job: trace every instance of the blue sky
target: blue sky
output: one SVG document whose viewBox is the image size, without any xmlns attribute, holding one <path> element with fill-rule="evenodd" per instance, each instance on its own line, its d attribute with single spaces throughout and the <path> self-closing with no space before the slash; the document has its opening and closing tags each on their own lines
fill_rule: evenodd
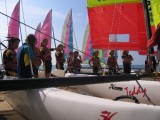
<svg viewBox="0 0 160 120">
<path fill-rule="evenodd" d="M 84 33 L 87 23 L 88 25 L 87 6 L 87 1 L 85 0 L 38 0 L 22 0 L 23 8 L 24 12 L 24 16 L 26 24 L 35 28 L 36 28 L 40 21 L 42 24 L 46 16 L 50 9 L 52 9 L 53 10 L 52 21 L 53 26 L 56 39 L 61 40 L 62 28 L 67 14 L 72 7 L 73 17 L 73 23 L 75 32 L 76 40 L 78 44 L 78 49 L 81 50 L 82 48 Z M 0 0 L 0 11 L 4 13 L 6 13 L 5 2 L 6 1 L 7 5 L 7 14 L 10 16 L 18 0 Z M 4 16 L 0 14 L 0 39 L 3 40 L 7 38 L 5 38 L 7 35 L 7 18 Z M 133 64 L 135 65 L 140 64 L 144 64 L 145 57 L 139 56 L 137 52 L 130 52 L 130 54 L 134 57 L 134 61 Z M 24 26 L 22 26 L 22 30 L 23 40 L 25 40 L 26 35 Z M 32 33 L 34 34 L 35 31 L 29 28 L 27 28 L 27 34 Z M 119 64 L 122 64 L 121 57 L 121 52 L 119 52 L 119 56 L 118 58 Z M 23 22 L 22 6 L 21 9 L 21 21 Z M 53 55 L 53 64 L 55 64 L 54 57 L 54 52 Z M 54 48 L 54 43 L 53 46 Z"/>
</svg>

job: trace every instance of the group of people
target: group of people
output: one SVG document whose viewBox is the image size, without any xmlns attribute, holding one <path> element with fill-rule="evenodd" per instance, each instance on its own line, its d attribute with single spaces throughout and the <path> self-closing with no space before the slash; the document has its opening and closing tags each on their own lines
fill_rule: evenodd
<svg viewBox="0 0 160 120">
<path fill-rule="evenodd" d="M 112 49 L 109 53 L 109 55 L 106 63 L 108 67 L 108 73 L 111 74 L 116 74 L 118 69 L 119 69 L 119 68 L 116 56 L 115 55 L 115 51 L 113 50 Z M 98 74 L 98 71 L 101 70 L 102 70 L 100 62 L 101 62 L 99 56 L 98 58 L 99 54 L 99 52 L 100 51 L 96 50 L 95 51 L 93 54 L 93 55 L 89 61 L 90 62 L 88 62 L 91 67 L 93 67 L 93 74 Z M 129 74 L 130 74 L 131 70 L 131 62 L 133 61 L 133 57 L 129 54 L 129 51 L 125 50 L 124 50 L 122 54 L 123 66 L 124 73 Z"/>
<path fill-rule="evenodd" d="M 52 66 L 52 62 L 51 51 L 57 51 L 55 52 L 56 62 L 56 68 L 62 70 L 64 70 L 64 65 L 65 61 L 64 54 L 64 48 L 63 44 L 59 44 L 58 47 L 54 48 L 47 48 L 48 41 L 47 39 L 43 39 L 41 43 L 41 47 L 39 48 L 36 47 L 37 42 L 37 38 L 32 34 L 29 34 L 26 39 L 24 44 L 18 48 L 20 40 L 18 38 L 10 37 L 8 41 L 8 46 L 6 50 L 4 51 L 3 56 L 3 63 L 6 74 L 8 76 L 23 78 L 27 78 L 38 77 L 38 69 L 39 67 L 43 61 L 44 75 L 45 78 L 49 78 L 51 74 Z M 79 51 L 75 51 L 73 54 L 71 51 L 70 56 L 67 60 L 68 66 L 67 70 L 71 71 L 69 72 L 73 72 L 77 73 L 80 72 L 81 65 L 82 59 L 81 61 L 81 57 L 78 52 Z"/>
</svg>

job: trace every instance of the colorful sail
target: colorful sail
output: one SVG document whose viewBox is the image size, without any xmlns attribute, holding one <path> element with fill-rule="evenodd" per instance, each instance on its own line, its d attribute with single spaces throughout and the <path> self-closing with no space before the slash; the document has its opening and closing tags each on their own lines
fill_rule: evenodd
<svg viewBox="0 0 160 120">
<path fill-rule="evenodd" d="M 63 26 L 62 35 L 62 40 L 61 40 L 64 44 L 66 46 L 64 50 L 65 52 L 65 58 L 68 58 L 69 54 L 69 52 L 71 52 L 72 51 L 73 53 L 73 28 L 72 13 L 72 9 L 71 9 L 68 14 L 66 18 Z"/>
<path fill-rule="evenodd" d="M 41 27 L 41 23 L 39 23 L 35 32 L 35 34 L 34 34 L 37 39 L 37 42 L 36 47 L 39 48 L 41 47 L 40 35 Z"/>
<path fill-rule="evenodd" d="M 14 37 L 19 38 L 19 26 L 20 12 L 20 0 L 16 5 L 12 13 L 11 18 L 9 22 L 8 31 L 8 36 L 10 37 Z"/>
<path fill-rule="evenodd" d="M 82 62 L 84 63 L 88 63 L 89 59 L 90 59 L 94 52 L 94 51 L 92 47 L 91 39 L 90 34 L 89 25 L 87 25 L 85 32 L 84 38 L 83 41 L 83 46 L 82 51 L 84 54 L 82 56 Z"/>
<path fill-rule="evenodd" d="M 47 47 L 50 48 L 51 48 L 51 36 L 52 28 L 51 30 L 52 26 L 52 8 L 47 15 L 43 23 L 41 30 L 42 33 L 40 35 L 40 41 L 42 41 L 44 39 L 48 39 L 48 42 Z"/>
<path fill-rule="evenodd" d="M 93 56 L 94 50 L 92 47 L 91 37 L 90 34 L 90 29 L 88 24 L 85 31 L 85 33 L 83 41 L 83 44 L 82 53 L 83 51 L 82 60 L 83 63 L 88 63 L 89 59 Z M 107 50 L 99 50 L 99 54 L 100 60 L 102 63 L 106 63 L 107 54 Z"/>
<path fill-rule="evenodd" d="M 146 50 L 147 52 L 147 47 L 146 28 L 144 14 L 143 5 L 141 1 L 142 0 L 92 0 L 88 0 L 88 13 L 90 26 L 90 30 L 92 42 L 92 45 L 94 49 L 107 49 L 114 50 L 112 49 L 123 50 L 135 50 L 137 51 L 142 50 Z M 110 36 L 114 34 L 127 35 L 128 35 L 128 41 L 123 41 L 111 42 L 110 40 Z"/>
</svg>

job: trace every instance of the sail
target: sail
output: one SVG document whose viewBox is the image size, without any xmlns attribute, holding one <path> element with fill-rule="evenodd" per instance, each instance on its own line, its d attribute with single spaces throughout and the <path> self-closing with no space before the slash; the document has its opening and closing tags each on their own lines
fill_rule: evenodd
<svg viewBox="0 0 160 120">
<path fill-rule="evenodd" d="M 84 54 L 82 56 L 82 62 L 84 63 L 88 63 L 89 59 L 90 59 L 94 52 L 94 51 L 92 47 L 91 39 L 90 34 L 89 25 L 87 25 L 85 32 L 84 38 L 83 41 L 83 46 L 82 51 Z"/>
<path fill-rule="evenodd" d="M 16 5 L 12 13 L 11 18 L 9 22 L 8 31 L 8 36 L 10 37 L 14 37 L 19 38 L 19 26 L 20 12 L 20 0 Z"/>
<path fill-rule="evenodd" d="M 50 48 L 51 48 L 51 32 L 52 28 L 51 30 L 52 26 L 52 8 L 47 15 L 43 23 L 41 30 L 42 33 L 44 33 L 44 34 L 40 34 L 40 42 L 44 39 L 48 39 L 48 42 L 47 47 Z"/>
<path fill-rule="evenodd" d="M 94 49 L 105 49 L 116 50 L 114 49 L 121 50 L 134 50 L 136 51 L 143 50 L 147 51 L 147 47 L 146 28 L 144 14 L 143 5 L 141 1 L 142 0 L 97 0 L 99 1 L 92 0 L 88 0 L 88 13 L 90 26 L 90 30 L 92 42 L 92 45 Z M 110 37 L 115 34 L 119 36 L 118 38 L 119 40 L 115 42 L 110 42 Z M 121 39 L 125 38 L 126 35 L 126 39 L 121 41 Z"/>
<path fill-rule="evenodd" d="M 84 63 L 88 63 L 89 59 L 93 56 L 94 50 L 92 47 L 91 36 L 90 37 L 90 32 L 89 23 L 86 28 L 84 37 L 83 42 L 83 46 L 82 51 L 84 54 L 82 56 L 82 62 Z M 99 53 L 100 61 L 105 64 L 106 62 L 107 55 L 108 51 L 106 50 L 99 50 Z"/>
<path fill-rule="evenodd" d="M 71 9 L 68 14 L 66 18 L 64 23 L 62 32 L 62 36 L 61 40 L 64 44 L 66 46 L 64 50 L 65 52 L 65 58 L 68 58 L 69 54 L 69 52 L 73 51 L 73 28 L 72 13 L 72 9 Z"/>
<path fill-rule="evenodd" d="M 41 23 L 39 23 L 35 32 L 35 34 L 34 34 L 37 39 L 37 42 L 36 47 L 39 48 L 41 47 L 40 34 L 41 27 Z"/>
<path fill-rule="evenodd" d="M 158 44 L 159 42 L 160 44 L 160 34 L 159 36 L 160 30 L 160 25 L 159 27 L 160 19 L 160 1 L 158 0 L 150 0 L 149 5 L 150 3 L 149 9 L 150 7 L 150 13 L 153 13 L 149 16 L 152 16 L 152 20 L 151 18 L 152 24 L 151 22 L 152 29 L 153 33 L 152 31 L 152 36 L 150 40 L 148 40 L 147 44 L 150 48 Z M 157 30 L 154 30 L 155 29 Z"/>
</svg>

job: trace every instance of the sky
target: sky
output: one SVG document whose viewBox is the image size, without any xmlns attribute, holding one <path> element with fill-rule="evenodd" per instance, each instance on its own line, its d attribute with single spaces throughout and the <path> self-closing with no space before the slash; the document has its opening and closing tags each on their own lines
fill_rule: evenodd
<svg viewBox="0 0 160 120">
<path fill-rule="evenodd" d="M 42 25 L 46 16 L 50 9 L 52 9 L 52 24 L 54 31 L 54 35 L 56 39 L 61 40 L 61 37 L 63 25 L 66 17 L 70 9 L 72 8 L 73 21 L 74 31 L 75 36 L 74 39 L 74 46 L 76 46 L 75 38 L 78 44 L 78 48 L 81 52 L 82 48 L 83 40 L 85 30 L 88 23 L 87 3 L 87 0 L 38 0 L 21 0 L 21 4 L 20 19 L 21 22 L 24 22 L 24 19 L 27 25 L 31 26 L 36 29 L 36 28 L 40 21 Z M 0 12 L 2 12 L 10 16 L 18 0 L 1 0 L 0 3 Z M 0 38 L 1 40 L 5 40 L 7 35 L 8 30 L 7 25 L 7 21 L 9 21 L 5 15 L 0 14 Z M 133 65 L 144 65 L 145 57 L 146 56 L 141 56 L 136 52 L 132 52 L 131 50 L 130 54 L 134 57 Z M 33 35 L 35 31 L 29 28 L 26 28 L 26 32 L 25 33 L 25 28 L 22 24 L 21 26 L 22 32 L 22 37 L 23 41 L 25 41 L 26 35 L 32 33 Z M 118 55 L 118 64 L 122 64 L 121 53 L 119 50 Z M 55 64 L 55 61 L 54 52 L 52 52 L 53 64 Z M 56 45 L 52 44 L 53 48 Z M 52 43 L 54 43 L 53 41 L 52 39 Z"/>
</svg>

